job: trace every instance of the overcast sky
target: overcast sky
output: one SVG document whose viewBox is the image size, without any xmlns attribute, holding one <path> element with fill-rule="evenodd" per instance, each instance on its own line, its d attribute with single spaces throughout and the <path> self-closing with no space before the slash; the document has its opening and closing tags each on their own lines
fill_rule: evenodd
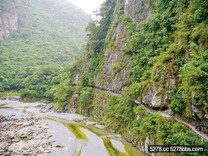
<svg viewBox="0 0 208 156">
<path fill-rule="evenodd" d="M 85 11 L 86 13 L 91 14 L 93 13 L 91 12 L 99 8 L 99 6 L 106 0 L 67 0 L 71 2 Z"/>
</svg>

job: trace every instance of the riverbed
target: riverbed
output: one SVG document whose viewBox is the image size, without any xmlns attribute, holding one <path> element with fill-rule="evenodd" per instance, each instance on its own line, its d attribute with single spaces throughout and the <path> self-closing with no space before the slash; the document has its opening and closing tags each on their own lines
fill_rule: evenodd
<svg viewBox="0 0 208 156">
<path fill-rule="evenodd" d="M 25 103 L 16 101 L 2 100 L 0 103 L 0 129 L 1 133 L 0 138 L 0 155 L 43 155 L 66 156 L 114 156 L 141 156 L 146 155 L 139 151 L 129 143 L 124 140 L 120 135 L 104 130 L 103 126 L 98 124 L 94 122 L 90 122 L 88 118 L 85 117 L 78 114 L 70 113 L 57 113 L 52 110 L 50 105 L 43 104 L 38 102 L 34 103 Z"/>
</svg>

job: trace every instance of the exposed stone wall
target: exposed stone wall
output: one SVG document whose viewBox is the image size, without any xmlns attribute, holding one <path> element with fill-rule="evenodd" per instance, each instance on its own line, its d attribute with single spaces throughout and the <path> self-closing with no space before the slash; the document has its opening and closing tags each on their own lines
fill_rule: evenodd
<svg viewBox="0 0 208 156">
<path fill-rule="evenodd" d="M 172 65 L 170 64 L 166 66 L 167 69 L 164 69 L 164 74 L 162 74 L 160 78 L 162 81 L 162 78 L 164 82 L 161 84 L 157 82 L 152 83 L 153 82 L 149 82 L 151 83 L 146 91 L 145 90 L 142 96 L 141 101 L 144 104 L 148 105 L 149 107 L 156 108 L 164 108 L 168 107 L 168 106 L 170 99 L 170 95 L 169 95 L 172 90 L 176 88 L 176 78 L 173 71 L 174 71 L 171 67 Z"/>
<path fill-rule="evenodd" d="M 126 78 L 127 80 L 128 72 L 127 67 L 118 72 L 117 72 L 113 70 L 113 65 L 117 64 L 115 63 L 120 63 L 121 61 L 127 66 L 130 59 L 129 57 L 122 58 L 122 47 L 124 43 L 125 43 L 127 38 L 127 34 L 125 32 L 125 26 L 123 23 L 119 23 L 114 29 L 113 31 L 113 35 L 112 37 L 116 39 L 115 42 L 117 45 L 115 49 L 109 48 L 105 51 L 105 60 L 103 72 L 103 83 L 104 81 L 103 87 L 104 89 L 111 90 L 117 92 L 121 92 L 123 88 L 126 84 L 125 85 Z"/>
<path fill-rule="evenodd" d="M 3 40 L 8 39 L 10 35 L 13 31 L 18 29 L 18 13 L 17 9 L 13 8 L 9 10 L 4 12 L 0 15 L 0 40 Z"/>
<path fill-rule="evenodd" d="M 114 44 L 116 44 L 115 48 L 107 48 L 105 51 L 105 58 L 103 71 L 102 80 L 102 84 L 100 84 L 99 80 L 100 75 L 95 76 L 95 85 L 101 88 L 103 88 L 107 90 L 111 90 L 115 92 L 121 93 L 122 89 L 127 85 L 128 85 L 126 81 L 128 76 L 128 69 L 129 63 L 131 58 L 127 56 L 122 56 L 122 48 L 125 43 L 126 43 L 128 36 L 128 35 L 125 29 L 125 24 L 121 22 L 114 26 L 113 24 L 113 30 L 111 36 L 112 39 L 115 39 Z M 141 0 L 126 0 L 125 5 L 124 12 L 125 14 L 130 16 L 134 22 L 135 23 L 139 22 L 140 20 L 144 20 L 150 15 L 151 11 L 151 7 L 148 8 L 150 9 L 145 9 L 141 11 L 141 8 L 146 7 L 144 6 L 148 4 L 145 1 L 143 4 Z M 125 63 L 125 67 L 119 71 L 117 71 L 113 70 L 113 66 L 117 63 L 121 62 L 120 63 Z"/>
<path fill-rule="evenodd" d="M 126 0 L 125 3 L 125 8 L 124 12 L 125 14 L 130 16 L 134 22 L 135 24 L 146 19 L 147 19 L 147 18 L 150 14 L 152 9 L 151 4 L 146 2 L 145 0 Z"/>
<path fill-rule="evenodd" d="M 128 68 L 131 58 L 127 56 L 122 56 L 122 48 L 123 46 L 126 42 L 128 38 L 128 34 L 126 30 L 124 22 L 120 22 L 115 25 L 114 25 L 110 28 L 111 32 L 109 36 L 108 37 L 113 40 L 114 40 L 114 44 L 113 48 L 111 47 L 106 48 L 105 52 L 104 53 L 105 57 L 104 66 L 102 73 L 103 74 L 98 74 L 94 76 L 95 86 L 108 90 L 111 90 L 118 93 L 121 93 L 123 88 L 128 85 L 126 81 L 127 80 L 128 72 Z M 125 3 L 124 13 L 130 16 L 135 23 L 139 22 L 140 20 L 144 20 L 150 15 L 151 11 L 151 7 L 150 7 L 141 11 L 139 10 L 144 7 L 148 4 L 145 1 L 144 3 L 140 0 L 126 0 Z M 121 63 L 120 62 L 124 63 L 125 67 L 118 71 L 113 70 L 113 66 L 117 63 Z M 80 72 L 76 72 L 76 76 L 75 74 L 73 78 L 73 83 L 77 84 L 81 74 Z M 116 16 L 114 20 L 118 20 Z"/>
</svg>

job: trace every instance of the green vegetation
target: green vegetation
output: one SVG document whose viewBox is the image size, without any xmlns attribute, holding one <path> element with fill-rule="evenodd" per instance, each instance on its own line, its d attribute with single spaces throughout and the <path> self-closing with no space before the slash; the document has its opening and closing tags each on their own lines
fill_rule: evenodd
<svg viewBox="0 0 208 156">
<path fill-rule="evenodd" d="M 146 138 L 149 137 L 150 141 L 154 141 L 156 144 L 171 145 L 204 145 L 206 151 L 202 155 L 206 155 L 208 151 L 208 147 L 206 142 L 201 142 L 197 135 L 189 130 L 183 123 L 173 120 L 167 119 L 161 116 L 160 113 L 154 114 L 148 114 L 142 107 L 137 105 L 133 102 L 124 97 L 119 98 L 114 96 L 103 93 L 96 91 L 94 97 L 93 108 L 91 111 L 91 116 L 95 117 L 100 120 L 108 127 L 106 128 L 113 129 L 117 133 L 122 134 L 126 139 L 130 141 L 136 146 L 138 145 L 138 140 L 140 143 L 144 143 Z M 182 155 L 190 155 L 190 153 L 182 153 Z M 198 155 L 198 153 L 192 153 L 192 155 Z M 104 104 L 100 103 L 104 100 Z"/>
<path fill-rule="evenodd" d="M 20 96 L 20 92 L 15 91 L 11 90 L 13 91 L 1 92 L 0 93 L 0 99 L 4 99 L 4 98 L 7 94 L 11 96 Z"/>
<path fill-rule="evenodd" d="M 79 127 L 75 124 L 69 124 L 63 123 L 63 125 L 69 129 L 76 137 L 76 139 L 79 139 L 88 140 L 87 136 L 79 129 L 81 127 Z"/>
<path fill-rule="evenodd" d="M 208 37 L 207 30 L 208 24 L 207 17 L 208 3 L 203 0 L 197 0 L 190 3 L 185 0 L 180 1 L 174 0 L 170 1 L 156 0 L 153 4 L 153 1 L 148 1 L 149 7 L 152 7 L 152 12 L 146 20 L 135 25 L 129 16 L 124 15 L 124 1 L 120 0 L 107 0 L 102 6 L 100 14 L 103 20 L 91 22 L 86 29 L 90 32 L 84 55 L 74 63 L 65 68 L 63 75 L 63 80 L 60 80 L 58 84 L 55 84 L 51 87 L 56 89 L 65 82 L 72 83 L 78 73 L 78 86 L 72 89 L 73 91 L 68 94 L 59 96 L 55 101 L 59 101 L 64 96 L 64 102 L 57 104 L 57 107 L 68 105 L 68 107 L 73 108 L 79 113 L 90 116 L 105 124 L 109 129 L 113 129 L 116 132 L 121 134 L 135 145 L 139 142 L 144 142 L 147 137 L 159 144 L 170 145 L 204 145 L 206 150 L 205 156 L 208 148 L 206 142 L 201 142 L 197 135 L 192 132 L 180 122 L 163 118 L 160 114 L 149 114 L 129 99 L 136 99 L 141 100 L 143 94 L 153 85 L 157 88 L 162 88 L 162 95 L 168 90 L 170 98 L 168 106 L 173 111 L 186 117 L 190 117 L 191 98 L 194 97 L 200 106 L 201 118 L 207 112 L 208 104 L 207 94 L 208 84 L 207 55 Z M 95 86 L 95 76 L 99 78 L 97 83 L 101 86 L 106 83 L 102 78 L 105 59 L 105 49 L 115 50 L 119 44 L 114 37 L 114 29 L 121 22 L 125 25 L 125 32 L 120 33 L 127 33 L 126 43 L 122 48 L 122 58 L 129 57 L 131 58 L 128 69 L 129 73 L 127 81 L 130 85 L 123 90 L 121 99 L 104 93 L 93 91 L 91 87 Z M 121 72 L 127 65 L 121 60 L 114 63 L 111 68 L 112 74 Z M 165 82 L 172 76 L 175 82 L 175 87 L 169 89 Z M 194 156 L 199 153 L 193 153 Z M 186 153 L 181 154 L 186 156 Z"/>
<path fill-rule="evenodd" d="M 83 113 L 82 114 L 88 113 L 88 111 L 90 108 L 91 102 L 92 104 L 93 96 L 93 88 L 89 87 L 84 87 L 86 88 L 82 88 L 80 92 L 79 97 L 78 96 L 80 106 Z"/>
<path fill-rule="evenodd" d="M 29 95 L 26 95 L 27 93 L 23 93 L 23 95 L 30 96 L 34 95 L 39 97 L 45 93 L 45 89 L 41 88 L 42 92 L 36 93 L 35 91 L 38 86 L 33 90 L 31 84 L 26 84 L 32 76 L 33 80 L 38 78 L 37 75 L 31 76 L 31 74 L 36 74 L 37 70 L 46 70 L 41 66 L 46 66 L 48 65 L 61 68 L 69 62 L 74 60 L 75 55 L 83 53 L 81 47 L 84 41 L 86 35 L 85 28 L 90 19 L 91 18 L 80 9 L 65 0 L 42 0 L 38 1 L 12 0 L 2 0 L 0 3 L 1 12 L 7 13 L 9 9 L 13 8 L 17 9 L 18 15 L 18 29 L 11 34 L 8 40 L 0 41 L 0 91 L 19 90 L 26 87 L 27 92 L 30 91 Z M 43 80 L 34 80 L 38 82 Z"/>
<path fill-rule="evenodd" d="M 204 155 L 207 155 L 208 149 L 207 143 L 200 141 L 199 137 L 191 131 L 180 122 L 163 118 L 160 113 L 154 114 L 149 114 L 139 106 L 134 103 L 131 99 L 136 99 L 141 101 L 142 97 L 151 87 L 154 89 L 161 89 L 161 98 L 164 102 L 166 92 L 169 97 L 168 106 L 173 112 L 187 118 L 191 118 L 191 107 L 194 98 L 200 112 L 199 118 L 202 120 L 204 115 L 208 113 L 208 43 L 208 2 L 205 0 L 195 0 L 191 1 L 187 0 L 147 0 L 147 7 L 153 9 L 147 19 L 136 24 L 133 21 L 128 15 L 124 15 L 124 0 L 107 0 L 102 4 L 99 14 L 102 20 L 90 22 L 86 29 L 89 33 L 87 43 L 84 49 L 84 54 L 73 63 L 69 64 L 61 71 L 54 67 L 46 66 L 35 68 L 31 68 L 34 64 L 49 65 L 46 63 L 41 63 L 34 62 L 23 68 L 18 69 L 18 74 L 15 73 L 17 65 L 7 67 L 6 63 L 10 64 L 9 59 L 3 55 L 9 46 L 10 41 L 14 47 L 16 41 L 10 40 L 6 41 L 3 45 L 3 51 L 0 51 L 1 57 L 5 61 L 1 61 L 2 67 L 0 73 L 4 73 L 6 69 L 10 69 L 7 77 L 1 77 L 7 74 L 1 74 L 0 90 L 21 89 L 22 97 L 29 97 L 46 98 L 57 103 L 55 107 L 59 112 L 67 107 L 77 112 L 94 118 L 116 132 L 121 134 L 135 145 L 144 143 L 147 137 L 152 141 L 158 144 L 171 145 L 204 145 L 205 149 Z M 108 83 L 105 73 L 104 67 L 109 56 L 118 50 L 122 49 L 121 59 L 117 60 L 113 60 L 111 68 L 113 77 L 118 78 L 123 69 L 128 69 L 128 76 L 126 80 L 126 85 L 122 92 L 122 97 L 117 97 L 93 90 L 94 86 L 101 87 Z M 61 45 L 66 42 L 62 38 L 56 42 L 63 48 L 67 45 Z M 196 155 L 199 153 L 183 153 L 181 155 Z M 58 60 L 59 64 L 64 61 L 65 57 Z M 129 60 L 128 65 L 123 60 L 127 58 Z M 174 81 L 174 84 L 170 85 L 168 80 L 172 80 L 170 83 Z M 28 37 L 23 37 L 24 41 L 27 41 Z M 146 9 L 142 8 L 140 14 Z M 25 42 L 20 42 L 26 47 Z M 31 54 L 29 58 L 35 58 Z M 107 139 L 106 144 L 110 145 Z M 142 0 L 142 5 L 146 2 Z M 68 40 L 67 43 L 73 43 Z M 22 59 L 25 57 L 21 57 L 17 59 Z M 28 60 L 26 56 L 24 60 Z M 15 36 L 16 31 L 12 36 Z"/>
<path fill-rule="evenodd" d="M 207 62 L 208 46 L 207 39 L 208 18 L 207 20 L 208 10 L 207 12 L 208 5 L 207 1 L 201 0 L 196 0 L 191 3 L 185 0 L 179 1 L 166 1 L 158 0 L 152 5 L 153 9 L 151 14 L 146 21 L 139 23 L 128 40 L 127 45 L 123 47 L 123 52 L 127 55 L 131 55 L 131 66 L 129 70 L 129 80 L 133 85 L 129 88 L 132 92 L 129 94 L 141 96 L 149 86 L 146 86 L 153 83 L 165 89 L 165 81 L 172 75 L 176 76 L 176 81 L 177 85 L 176 88 L 172 88 L 172 98 L 169 107 L 175 112 L 182 114 L 187 117 L 190 117 L 191 98 L 195 97 L 201 108 L 202 114 L 208 113 L 208 98 L 208 80 Z M 135 86 L 139 86 L 137 88 L 135 91 Z"/>
<path fill-rule="evenodd" d="M 108 139 L 103 140 L 105 147 L 111 155 L 119 156 L 123 156 L 126 154 L 122 153 L 113 146 L 110 140 L 111 139 L 106 138 Z"/>
<path fill-rule="evenodd" d="M 101 16 L 102 19 L 99 21 L 94 21 L 89 23 L 86 30 L 90 32 L 89 37 L 88 43 L 87 47 L 91 49 L 88 49 L 93 52 L 92 56 L 96 56 L 97 54 L 98 53 L 103 52 L 103 51 L 105 47 L 106 36 L 110 27 L 110 25 L 113 19 L 113 15 L 116 3 L 116 1 L 114 0 L 107 0 L 101 5 L 100 12 L 98 12 L 98 15 Z"/>
<path fill-rule="evenodd" d="M 0 4 L 0 14 L 7 10 L 8 10 L 14 7 L 15 5 L 14 4 L 14 0 L 2 0 Z"/>
<path fill-rule="evenodd" d="M 53 77 L 58 76 L 59 73 L 57 68 L 56 68 L 49 66 L 41 66 L 43 67 L 38 67 L 34 69 L 34 70 L 31 74 L 31 75 L 27 77 L 22 81 L 21 86 L 25 88 L 25 89 L 20 90 L 22 98 L 23 97 L 27 97 L 31 98 L 35 97 L 39 98 L 46 97 L 45 94 L 47 90 L 52 83 L 52 81 Z"/>
</svg>

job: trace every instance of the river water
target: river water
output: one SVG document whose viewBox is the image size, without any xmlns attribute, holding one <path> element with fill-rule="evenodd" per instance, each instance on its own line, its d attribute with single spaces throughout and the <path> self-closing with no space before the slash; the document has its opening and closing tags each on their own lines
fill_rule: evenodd
<svg viewBox="0 0 208 156">
<path fill-rule="evenodd" d="M 40 103 L 26 103 L 14 101 L 2 100 L 0 103 L 0 115 L 5 116 L 14 116 L 17 118 L 21 118 L 24 116 L 29 114 L 36 117 L 41 118 L 47 123 L 48 129 L 48 133 L 52 136 L 48 139 L 54 142 L 52 143 L 60 146 L 50 148 L 50 152 L 49 155 L 60 156 L 109 156 L 107 155 L 114 156 L 144 156 L 145 154 L 140 152 L 129 143 L 122 139 L 120 135 L 105 131 L 102 127 L 94 123 L 88 121 L 88 119 L 80 115 L 71 113 L 56 113 L 52 111 L 48 111 L 45 107 L 45 105 Z"/>
</svg>

